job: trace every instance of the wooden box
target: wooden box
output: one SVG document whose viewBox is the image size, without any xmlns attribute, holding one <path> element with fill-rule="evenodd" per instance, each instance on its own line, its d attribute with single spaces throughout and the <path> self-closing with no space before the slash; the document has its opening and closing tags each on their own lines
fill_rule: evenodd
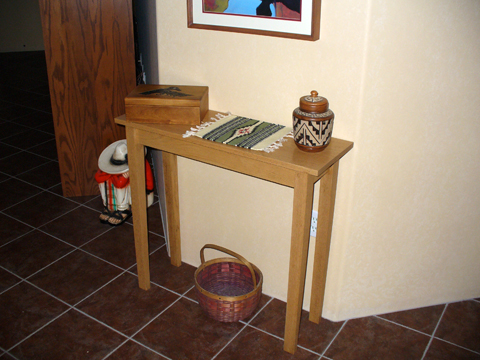
<svg viewBox="0 0 480 360">
<path fill-rule="evenodd" d="M 138 85 L 125 99 L 125 106 L 126 120 L 130 121 L 146 123 L 171 124 L 199 125 L 201 121 L 208 111 L 208 86 L 160 85 Z"/>
</svg>

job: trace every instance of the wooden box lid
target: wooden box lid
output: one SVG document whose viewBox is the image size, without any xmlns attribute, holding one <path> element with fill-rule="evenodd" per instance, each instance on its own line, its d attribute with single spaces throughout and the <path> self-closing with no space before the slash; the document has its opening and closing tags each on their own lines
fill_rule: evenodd
<svg viewBox="0 0 480 360">
<path fill-rule="evenodd" d="M 138 85 L 125 99 L 125 105 L 139 105 L 162 106 L 167 106 L 198 107 L 205 96 L 208 96 L 208 86 L 194 86 L 172 85 Z"/>
</svg>

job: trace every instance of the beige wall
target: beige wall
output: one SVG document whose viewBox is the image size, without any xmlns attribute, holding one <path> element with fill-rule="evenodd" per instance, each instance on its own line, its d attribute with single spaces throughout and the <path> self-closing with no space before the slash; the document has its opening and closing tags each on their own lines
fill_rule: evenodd
<svg viewBox="0 0 480 360">
<path fill-rule="evenodd" d="M 480 180 L 480 99 L 480 1 L 412 0 L 397 2 L 378 0 L 359 0 L 322 1 L 321 40 L 314 42 L 186 28 L 186 1 L 157 1 L 159 63 L 161 83 L 203 85 L 210 86 L 210 108 L 288 125 L 299 98 L 315 89 L 329 100 L 336 117 L 334 136 L 355 142 L 355 148 L 341 161 L 324 314 L 327 319 L 338 320 L 423 306 L 480 296 Z M 208 241 L 223 245 L 242 254 L 260 267 L 265 277 L 264 293 L 286 299 L 288 261 L 293 193 L 291 189 L 184 159 L 179 159 L 182 248 L 184 262 L 198 265 L 200 247 Z M 311 263 L 304 305 L 309 305 Z"/>
</svg>

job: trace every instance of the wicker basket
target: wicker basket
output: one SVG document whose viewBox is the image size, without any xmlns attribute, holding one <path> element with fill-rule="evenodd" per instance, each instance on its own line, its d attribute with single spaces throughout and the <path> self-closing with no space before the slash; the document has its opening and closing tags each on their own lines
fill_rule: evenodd
<svg viewBox="0 0 480 360">
<path fill-rule="evenodd" d="M 197 296 L 201 307 L 211 318 L 223 322 L 233 322 L 241 320 L 251 315 L 258 305 L 262 294 L 263 275 L 259 269 L 238 254 L 217 245 L 207 244 L 200 250 L 200 255 L 202 263 L 195 273 L 195 283 Z M 209 248 L 221 251 L 235 257 L 236 258 L 221 258 L 215 259 L 205 262 L 204 249 Z"/>
</svg>

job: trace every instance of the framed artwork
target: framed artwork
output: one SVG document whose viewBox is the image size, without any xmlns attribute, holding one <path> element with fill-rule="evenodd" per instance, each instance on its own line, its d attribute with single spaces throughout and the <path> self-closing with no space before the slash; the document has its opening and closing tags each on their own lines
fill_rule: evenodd
<svg viewBox="0 0 480 360">
<path fill-rule="evenodd" d="M 290 38 L 314 41 L 319 39 L 321 0 L 187 0 L 187 7 L 188 27 L 193 28 L 237 32 Z"/>
</svg>

